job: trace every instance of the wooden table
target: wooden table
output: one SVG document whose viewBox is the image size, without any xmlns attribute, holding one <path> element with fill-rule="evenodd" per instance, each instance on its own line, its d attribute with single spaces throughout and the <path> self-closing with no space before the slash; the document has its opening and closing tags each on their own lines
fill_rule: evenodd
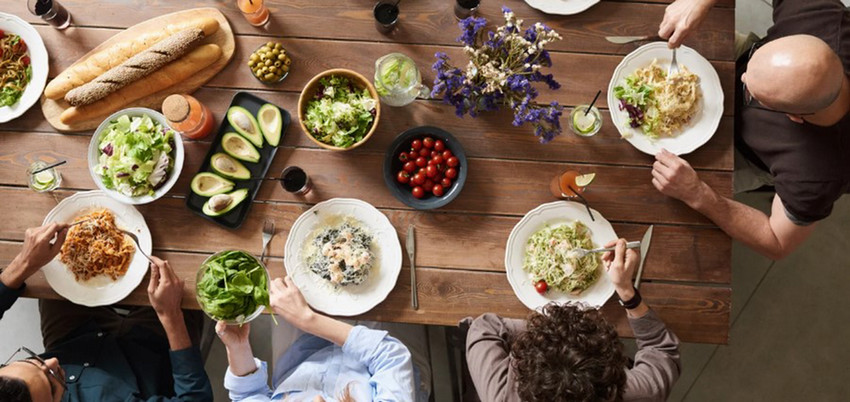
<svg viewBox="0 0 850 402">
<path fill-rule="evenodd" d="M 420 310 L 411 310 L 407 262 L 390 297 L 363 317 L 376 320 L 453 325 L 461 318 L 492 311 L 510 317 L 525 317 L 529 311 L 515 296 L 504 274 L 504 248 L 511 229 L 527 211 L 552 199 L 547 184 L 554 175 L 568 167 L 599 173 L 587 198 L 612 223 L 618 235 L 637 241 L 651 223 L 656 225 L 641 288 L 644 297 L 683 341 L 727 343 L 731 300 L 731 240 L 702 215 L 656 191 L 650 182 L 651 159 L 621 139 L 606 112 L 602 132 L 589 140 L 566 132 L 547 146 L 539 144 L 528 127 L 513 127 L 511 112 L 490 113 L 476 119 L 454 117 L 453 108 L 434 100 L 419 100 L 405 108 L 386 108 L 375 136 L 355 152 L 335 153 L 316 148 L 295 122 L 289 127 L 271 171 L 293 164 L 306 168 L 316 185 L 306 202 L 283 191 L 275 182 L 264 183 L 246 223 L 234 232 L 193 215 L 183 204 L 190 181 L 208 150 L 209 142 L 187 142 L 183 175 L 167 197 L 140 208 L 153 235 L 155 253 L 170 260 L 186 280 L 185 308 L 198 308 L 193 293 L 195 271 L 206 256 L 221 249 L 235 247 L 260 253 L 262 221 L 271 217 L 280 231 L 270 246 L 272 275 L 283 275 L 283 246 L 293 221 L 313 203 L 335 197 L 356 197 L 381 208 L 402 235 L 410 223 L 417 226 L 417 267 Z M 120 29 L 163 14 L 199 6 L 220 7 L 237 33 L 234 61 L 195 95 L 221 117 L 235 92 L 246 89 L 295 113 L 299 91 L 313 75 L 327 69 L 343 66 L 372 77 L 376 58 L 395 50 L 410 55 L 422 69 L 424 82 L 432 82 L 434 53 L 445 50 L 455 61 L 462 56 L 455 38 L 459 35 L 450 0 L 423 0 L 402 3 L 399 28 L 387 37 L 376 32 L 370 12 L 375 1 L 293 0 L 271 4 L 272 22 L 264 29 L 249 26 L 231 1 L 174 2 L 62 0 L 73 16 L 73 27 L 57 32 L 27 12 L 23 1 L 1 0 L 0 7 L 35 24 L 49 51 L 51 77 Z M 0 126 L 0 192 L 3 208 L 0 230 L 0 264 L 6 265 L 19 250 L 26 227 L 38 226 L 57 201 L 78 191 L 96 188 L 87 169 L 86 152 L 91 132 L 59 134 L 48 125 L 37 105 L 20 118 Z M 500 6 L 505 3 L 529 24 L 540 20 L 555 28 L 565 39 L 551 45 L 555 78 L 563 84 L 559 91 L 541 90 L 541 101 L 557 100 L 566 106 L 588 102 L 598 89 L 605 89 L 620 58 L 637 47 L 606 43 L 604 35 L 654 34 L 662 18 L 667 0 L 604 1 L 582 14 L 562 17 L 545 15 L 517 0 L 485 1 L 480 13 L 492 23 L 501 23 Z M 459 137 L 469 157 L 470 173 L 462 194 L 451 204 L 435 212 L 412 211 L 390 195 L 381 178 L 382 156 L 396 134 L 408 128 L 425 124 L 441 126 Z M 731 195 L 733 159 L 733 0 L 722 0 L 687 43 L 710 60 L 719 73 L 725 92 L 725 115 L 713 139 L 687 158 L 705 181 L 724 196 Z M 293 57 L 292 73 L 279 87 L 267 88 L 251 77 L 245 63 L 250 52 L 269 38 L 281 38 Z M 37 194 L 26 188 L 25 169 L 38 158 L 48 161 L 65 159 L 62 188 L 51 194 Z M 603 310 L 624 337 L 632 335 L 622 309 L 612 299 Z M 57 298 L 40 272 L 28 281 L 27 297 Z M 144 287 L 139 287 L 124 301 L 131 304 L 148 304 Z M 602 95 L 599 106 L 609 107 Z"/>
</svg>

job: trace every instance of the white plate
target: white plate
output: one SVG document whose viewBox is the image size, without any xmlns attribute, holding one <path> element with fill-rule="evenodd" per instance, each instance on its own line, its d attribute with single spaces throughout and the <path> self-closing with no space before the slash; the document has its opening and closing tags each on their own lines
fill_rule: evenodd
<svg viewBox="0 0 850 402">
<path fill-rule="evenodd" d="M 590 229 L 591 237 L 594 247 L 600 247 L 609 242 L 618 238 L 611 225 L 598 211 L 592 210 L 595 221 L 591 220 L 584 205 L 574 202 L 556 201 L 541 205 L 527 213 L 511 232 L 506 246 L 505 263 L 507 278 L 516 295 L 528 308 L 535 310 L 552 301 L 560 303 L 573 302 L 582 302 L 597 308 L 602 306 L 614 293 L 614 285 L 603 271 L 595 283 L 579 295 L 574 295 L 557 291 L 551 289 L 544 295 L 537 293 L 529 276 L 522 268 L 527 242 L 531 235 L 548 225 L 553 226 L 580 221 Z"/>
<path fill-rule="evenodd" d="M 638 128 L 629 127 L 627 111 L 619 109 L 619 100 L 614 97 L 614 87 L 625 82 L 625 78 L 639 68 L 646 67 L 656 58 L 659 64 L 666 72 L 672 57 L 672 52 L 667 46 L 667 42 L 654 42 L 642 46 L 626 56 L 617 67 L 609 84 L 607 95 L 611 117 L 620 134 L 628 137 L 628 141 L 639 150 L 650 155 L 655 155 L 663 148 L 677 155 L 689 154 L 710 140 L 716 131 L 723 113 L 724 94 L 716 70 L 707 60 L 694 50 L 685 46 L 679 46 L 677 53 L 678 66 L 685 66 L 699 77 L 699 83 L 702 95 L 699 108 L 691 122 L 673 137 L 661 138 L 653 141 Z"/>
<path fill-rule="evenodd" d="M 599 2 L 601 0 L 525 0 L 528 5 L 543 12 L 548 14 L 571 15 L 581 13 Z"/>
<path fill-rule="evenodd" d="M 181 135 L 175 131 L 174 136 L 174 147 L 172 151 L 174 159 L 174 165 L 164 185 L 154 191 L 154 195 L 144 195 L 136 197 L 129 197 L 117 191 L 106 188 L 102 182 L 100 176 L 95 173 L 95 169 L 99 162 L 100 151 L 98 147 L 102 133 L 106 130 L 110 122 L 125 114 L 132 117 L 146 115 L 150 116 L 152 120 L 158 123 L 163 127 L 170 129 L 168 122 L 162 114 L 151 109 L 135 107 L 121 110 L 112 114 L 99 125 L 92 136 L 88 152 L 88 161 L 90 174 L 97 187 L 110 197 L 125 204 L 137 205 L 150 203 L 162 197 L 172 188 L 179 178 L 184 162 L 184 148 Z"/>
<path fill-rule="evenodd" d="M 136 251 L 125 275 L 114 281 L 110 277 L 102 275 L 82 282 L 76 280 L 73 273 L 60 261 L 58 257 L 42 268 L 47 281 L 53 290 L 71 302 L 90 307 L 109 305 L 116 303 L 128 296 L 141 282 L 148 270 L 148 261 L 141 253 L 140 248 L 150 256 L 152 249 L 151 235 L 142 215 L 132 206 L 121 203 L 109 197 L 101 191 L 79 192 L 61 201 L 44 219 L 44 224 L 55 222 L 71 223 L 74 218 L 100 208 L 106 208 L 113 212 L 118 227 L 132 232 L 139 238 L 140 247 L 136 247 Z"/>
<path fill-rule="evenodd" d="M 350 316 L 362 314 L 370 310 L 385 299 L 395 286 L 402 264 L 402 252 L 397 233 L 387 217 L 373 206 L 361 200 L 344 198 L 335 198 L 320 203 L 306 211 L 296 220 L 291 229 L 285 245 L 285 263 L 288 274 L 300 289 L 309 305 L 315 309 L 331 315 Z M 372 249 L 377 261 L 366 280 L 360 284 L 336 288 L 327 281 L 310 271 L 304 262 L 302 251 L 309 235 L 321 225 L 325 219 L 334 216 L 350 216 L 359 221 L 373 237 Z"/>
<path fill-rule="evenodd" d="M 4 123 L 19 117 L 38 101 L 46 84 L 49 69 L 48 54 L 42 39 L 36 30 L 28 23 L 16 16 L 0 12 L 0 30 L 21 36 L 27 45 L 32 67 L 32 77 L 19 101 L 11 106 L 0 107 L 0 123 Z"/>
</svg>

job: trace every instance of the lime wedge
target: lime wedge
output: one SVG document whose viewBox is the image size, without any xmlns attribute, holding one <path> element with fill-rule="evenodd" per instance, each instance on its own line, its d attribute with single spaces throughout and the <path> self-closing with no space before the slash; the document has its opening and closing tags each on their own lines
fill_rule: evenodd
<svg viewBox="0 0 850 402">
<path fill-rule="evenodd" d="M 585 187 L 591 184 L 594 179 L 596 175 L 595 173 L 590 173 L 588 174 L 580 175 L 575 178 L 575 182 L 578 187 Z"/>
<path fill-rule="evenodd" d="M 53 183 L 54 179 L 54 175 L 49 171 L 43 171 L 34 175 L 34 179 L 37 184 L 40 184 L 46 187 Z"/>
<path fill-rule="evenodd" d="M 587 113 L 579 112 L 573 114 L 573 124 L 575 128 L 579 131 L 583 133 L 588 133 L 592 131 L 596 123 L 596 115 L 593 113 Z"/>
</svg>

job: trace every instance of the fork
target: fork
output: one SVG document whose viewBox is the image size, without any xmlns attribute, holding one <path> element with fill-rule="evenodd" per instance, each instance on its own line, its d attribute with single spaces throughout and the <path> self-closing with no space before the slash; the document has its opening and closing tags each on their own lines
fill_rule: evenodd
<svg viewBox="0 0 850 402">
<path fill-rule="evenodd" d="M 671 76 L 675 74 L 678 75 L 680 71 L 679 66 L 677 62 L 677 48 L 674 48 L 671 62 L 668 68 L 667 75 L 667 79 L 669 80 Z"/>
<path fill-rule="evenodd" d="M 267 219 L 264 223 L 262 235 L 263 247 L 260 260 L 263 261 L 269 244 L 272 238 L 275 233 L 275 225 L 273 220 Z"/>
<path fill-rule="evenodd" d="M 141 247 L 139 241 L 138 237 L 133 233 L 129 231 L 121 229 L 120 230 L 128 236 L 134 241 L 136 245 L 136 249 L 146 258 L 152 263 L 154 263 L 154 262 L 151 257 L 144 252 Z"/>
<path fill-rule="evenodd" d="M 582 258 L 587 255 L 591 253 L 605 252 L 610 251 L 614 251 L 616 247 L 608 247 L 606 248 L 598 248 L 589 250 L 581 248 L 576 248 L 572 249 L 569 253 L 576 258 Z M 626 248 L 629 249 L 640 248 L 642 242 L 638 241 L 627 242 Z"/>
</svg>

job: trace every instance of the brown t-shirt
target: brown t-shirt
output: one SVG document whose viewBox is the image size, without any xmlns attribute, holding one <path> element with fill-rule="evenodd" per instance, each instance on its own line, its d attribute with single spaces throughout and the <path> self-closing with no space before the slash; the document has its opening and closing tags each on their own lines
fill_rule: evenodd
<svg viewBox="0 0 850 402">
<path fill-rule="evenodd" d="M 742 91 L 738 90 L 736 97 L 736 144 L 744 155 L 770 172 L 774 178 L 776 192 L 782 200 L 788 216 L 795 223 L 803 225 L 823 219 L 830 215 L 834 202 L 850 189 L 850 113 L 834 126 L 822 127 L 806 123 L 801 124 L 790 121 L 786 115 L 750 107 L 742 107 Z M 839 0 L 774 0 L 773 24 L 763 42 L 795 34 L 809 34 L 824 40 L 839 56 L 844 66 L 845 74 L 850 75 L 850 14 Z M 746 70 L 746 55 L 738 62 L 737 81 L 740 89 L 740 74 Z"/>
</svg>

